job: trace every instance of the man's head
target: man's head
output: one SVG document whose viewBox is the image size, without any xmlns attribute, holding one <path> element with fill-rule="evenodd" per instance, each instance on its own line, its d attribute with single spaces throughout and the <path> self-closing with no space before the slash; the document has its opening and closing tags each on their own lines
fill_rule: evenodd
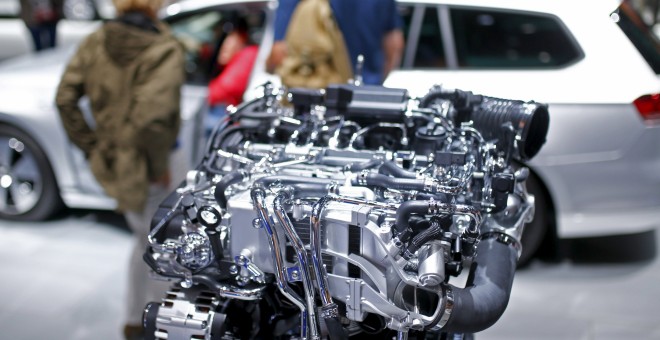
<svg viewBox="0 0 660 340">
<path fill-rule="evenodd" d="M 128 12 L 135 11 L 143 12 L 147 15 L 152 18 L 156 18 L 158 11 L 163 5 L 163 0 L 113 0 L 113 3 L 118 14 L 120 15 Z"/>
</svg>

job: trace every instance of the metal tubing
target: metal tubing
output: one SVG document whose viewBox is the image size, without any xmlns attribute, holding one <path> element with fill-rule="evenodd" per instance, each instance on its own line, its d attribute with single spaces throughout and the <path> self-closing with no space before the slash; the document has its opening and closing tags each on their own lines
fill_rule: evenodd
<svg viewBox="0 0 660 340">
<path fill-rule="evenodd" d="M 326 270 L 322 263 L 321 256 L 321 244 L 320 240 L 321 218 L 322 211 L 329 202 L 333 200 L 333 196 L 328 195 L 321 198 L 312 206 L 312 213 L 310 217 L 310 245 L 312 253 L 312 261 L 322 301 L 322 310 L 324 319 L 338 317 L 338 307 L 333 301 L 329 288 Z"/>
<path fill-rule="evenodd" d="M 301 336 L 304 340 L 308 338 L 308 326 L 309 314 L 305 306 L 305 302 L 288 285 L 285 273 L 286 269 L 284 265 L 284 262 L 277 232 L 272 224 L 271 226 L 269 215 L 264 203 L 265 197 L 265 191 L 262 187 L 256 186 L 251 189 L 251 197 L 256 211 L 263 228 L 267 232 L 271 252 L 273 257 L 276 277 L 278 288 L 282 294 L 298 307 L 301 311 Z"/>
<path fill-rule="evenodd" d="M 309 263 L 306 250 L 302 241 L 296 232 L 282 204 L 282 200 L 291 198 L 290 192 L 283 190 L 273 199 L 273 207 L 275 215 L 285 231 L 289 239 L 297 254 L 298 264 L 302 279 L 307 304 L 310 335 L 312 339 L 319 339 L 318 328 L 316 322 L 315 304 L 314 299 L 315 295 L 310 272 L 309 271 Z"/>
<path fill-rule="evenodd" d="M 263 295 L 263 291 L 266 287 L 265 285 L 260 287 L 247 289 L 248 288 L 242 288 L 218 282 L 205 275 L 198 274 L 194 276 L 194 281 L 215 290 L 221 297 L 247 301 L 253 301 L 260 300 Z"/>
</svg>

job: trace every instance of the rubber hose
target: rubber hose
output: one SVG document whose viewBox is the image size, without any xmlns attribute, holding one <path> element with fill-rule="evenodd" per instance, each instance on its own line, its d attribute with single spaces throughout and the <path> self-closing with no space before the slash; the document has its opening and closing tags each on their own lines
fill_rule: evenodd
<svg viewBox="0 0 660 340">
<path fill-rule="evenodd" d="M 452 287 L 454 299 L 452 312 L 448 321 L 442 329 L 443 332 L 466 333 L 474 333 L 482 331 L 492 326 L 499 319 L 506 309 L 510 296 L 517 260 L 517 250 L 510 244 L 506 244 L 495 237 L 489 237 L 481 240 L 477 248 L 477 255 L 469 274 L 467 283 L 465 288 Z"/>
<path fill-rule="evenodd" d="M 349 339 L 338 317 L 333 318 L 325 319 L 326 325 L 328 329 L 329 333 L 328 335 L 331 340 L 342 340 Z"/>
<path fill-rule="evenodd" d="M 415 172 L 406 170 L 400 167 L 396 163 L 389 161 L 382 164 L 379 169 L 379 173 L 385 175 L 389 175 L 400 178 L 406 178 L 413 179 L 417 178 L 417 174 Z"/>
<path fill-rule="evenodd" d="M 512 156 L 518 160 L 522 161 L 526 161 L 532 158 L 538 153 L 545 142 L 549 126 L 549 115 L 547 105 L 531 102 L 527 102 L 489 97 L 483 97 L 481 103 L 475 107 L 470 116 L 475 128 L 479 131 L 485 139 L 496 139 L 499 141 L 503 141 L 507 140 L 506 131 L 501 126 L 509 121 L 515 130 L 521 135 L 517 141 L 519 146 L 517 152 Z"/>
<path fill-rule="evenodd" d="M 227 199 L 225 195 L 225 191 L 228 187 L 232 185 L 241 182 L 249 176 L 246 172 L 239 170 L 235 170 L 223 176 L 221 180 L 216 184 L 214 195 L 215 199 L 218 204 L 222 209 L 226 209 L 227 203 Z"/>
<path fill-rule="evenodd" d="M 245 129 L 245 127 L 235 125 L 233 126 L 229 126 L 220 132 L 218 134 L 214 139 L 212 144 L 213 150 L 215 150 L 219 149 L 224 141 L 225 138 L 235 132 L 237 132 Z"/>
<path fill-rule="evenodd" d="M 409 219 L 412 214 L 424 214 L 428 213 L 429 209 L 429 202 L 427 201 L 410 200 L 402 203 L 398 208 L 396 214 L 396 219 L 395 226 L 396 230 L 400 233 L 404 232 L 408 229 L 409 225 Z"/>
<path fill-rule="evenodd" d="M 383 163 L 383 161 L 381 160 L 376 159 L 372 159 L 366 162 L 355 163 L 351 164 L 348 168 L 348 170 L 352 172 L 356 172 L 373 168 Z"/>
<path fill-rule="evenodd" d="M 472 102 L 480 100 L 481 96 L 475 95 L 472 92 L 459 90 L 447 91 L 443 90 L 441 86 L 433 86 L 427 94 L 420 99 L 419 107 L 424 108 L 429 108 L 437 99 L 447 100 L 451 102 L 456 109 L 463 110 L 467 109 Z"/>
</svg>

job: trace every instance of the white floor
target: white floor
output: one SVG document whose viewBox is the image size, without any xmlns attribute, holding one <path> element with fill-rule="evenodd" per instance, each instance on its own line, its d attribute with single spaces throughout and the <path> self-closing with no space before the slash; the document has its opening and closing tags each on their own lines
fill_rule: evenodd
<svg viewBox="0 0 660 340">
<path fill-rule="evenodd" d="M 79 340 L 86 339 L 120 339 L 122 301 L 125 290 L 125 271 L 130 245 L 130 234 L 119 219 L 109 213 L 75 211 L 50 222 L 38 223 L 19 223 L 0 220 L 0 340 L 47 339 Z M 569 260 L 558 264 L 536 263 L 517 274 L 510 303 L 502 319 L 493 327 L 477 335 L 476 339 L 660 339 L 660 262 L 657 258 L 648 261 L 619 264 L 575 264 Z"/>
</svg>

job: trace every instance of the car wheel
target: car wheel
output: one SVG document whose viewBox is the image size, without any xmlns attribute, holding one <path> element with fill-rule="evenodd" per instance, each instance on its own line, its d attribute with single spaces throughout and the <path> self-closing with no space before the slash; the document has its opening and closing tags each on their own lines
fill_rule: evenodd
<svg viewBox="0 0 660 340">
<path fill-rule="evenodd" d="M 534 175 L 530 173 L 526 181 L 527 191 L 535 197 L 535 212 L 533 220 L 529 223 L 525 225 L 524 231 L 521 242 L 522 244 L 522 254 L 518 261 L 518 267 L 522 267 L 528 264 L 539 249 L 545 238 L 549 224 L 548 220 L 550 212 L 549 203 L 539 179 Z"/>
<path fill-rule="evenodd" d="M 50 216 L 63 205 L 58 193 L 58 188 L 52 170 L 46 157 L 35 141 L 23 132 L 8 126 L 0 125 L 0 218 L 18 220 L 43 220 Z"/>
</svg>

